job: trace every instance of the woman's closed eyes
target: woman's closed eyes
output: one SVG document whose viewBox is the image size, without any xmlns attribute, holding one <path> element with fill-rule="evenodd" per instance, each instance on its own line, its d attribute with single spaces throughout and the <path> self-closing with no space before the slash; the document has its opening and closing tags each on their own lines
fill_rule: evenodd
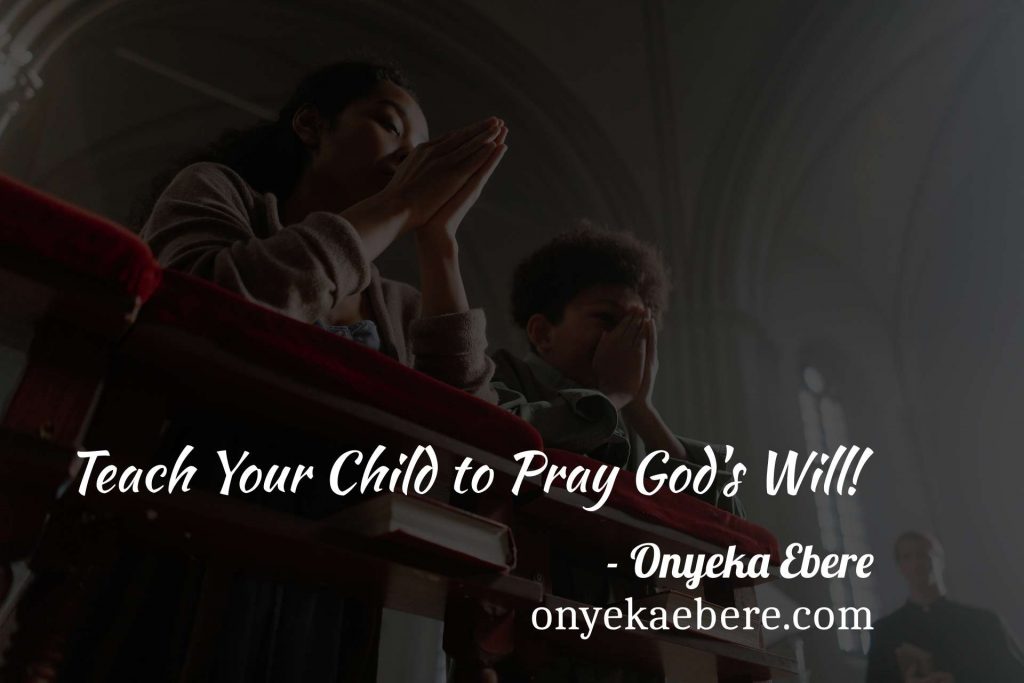
<svg viewBox="0 0 1024 683">
<path fill-rule="evenodd" d="M 377 119 L 377 123 L 383 128 L 396 136 L 401 136 L 401 125 L 397 120 L 387 116 L 385 116 Z"/>
</svg>

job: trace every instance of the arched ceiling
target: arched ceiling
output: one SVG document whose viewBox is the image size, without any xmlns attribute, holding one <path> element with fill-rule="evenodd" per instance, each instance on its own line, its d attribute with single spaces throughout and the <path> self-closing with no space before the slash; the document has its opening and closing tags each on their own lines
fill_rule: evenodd
<svg viewBox="0 0 1024 683">
<path fill-rule="evenodd" d="M 880 541 L 903 526 L 928 525 L 945 535 L 954 588 L 962 598 L 1002 608 L 1020 630 L 1024 602 L 1003 603 L 997 586 L 1010 586 L 1024 557 L 1020 543 L 1007 541 L 1024 512 L 1013 473 L 1017 438 L 1015 412 L 1024 400 L 1024 368 L 1018 352 L 1024 342 L 1024 277 L 1019 266 L 1024 252 L 1023 138 L 1019 123 L 1024 115 L 1024 6 L 1017 2 L 939 2 L 923 3 L 853 3 L 828 5 L 806 18 L 809 29 L 794 39 L 779 66 L 786 74 L 762 92 L 763 107 L 749 109 L 751 132 L 699 197 L 713 203 L 707 214 L 732 241 L 719 270 L 707 272 L 719 301 L 733 301 L 770 330 L 769 336 L 798 363 L 803 348 L 826 341 L 862 389 L 856 413 L 869 416 L 858 430 L 888 444 L 886 477 L 903 481 L 875 502 Z M 901 507 L 899 498 L 916 501 L 921 486 L 925 500 Z M 901 422 L 906 435 L 894 436 Z"/>
</svg>

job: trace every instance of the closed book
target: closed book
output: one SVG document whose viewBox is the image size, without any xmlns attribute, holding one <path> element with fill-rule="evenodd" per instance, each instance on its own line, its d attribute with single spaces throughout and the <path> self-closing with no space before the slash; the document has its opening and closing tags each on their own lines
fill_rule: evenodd
<svg viewBox="0 0 1024 683">
<path fill-rule="evenodd" d="M 422 567 L 450 575 L 461 575 L 485 572 L 506 572 L 515 566 L 515 548 L 511 532 L 505 525 L 432 499 L 395 494 L 384 494 L 353 505 L 323 521 L 323 533 L 326 538 L 342 536 L 364 539 L 370 547 L 404 563 Z"/>
</svg>

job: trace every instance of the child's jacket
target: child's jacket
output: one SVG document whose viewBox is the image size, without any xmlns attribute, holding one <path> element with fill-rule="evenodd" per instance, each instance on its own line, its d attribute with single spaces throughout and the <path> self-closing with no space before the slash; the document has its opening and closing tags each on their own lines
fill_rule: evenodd
<svg viewBox="0 0 1024 683">
<path fill-rule="evenodd" d="M 498 392 L 498 404 L 528 422 L 538 430 L 547 446 L 583 454 L 621 468 L 634 472 L 647 452 L 639 435 L 629 428 L 619 412 L 605 395 L 596 390 L 580 387 L 534 353 L 519 358 L 506 350 L 499 350 L 492 356 L 496 366 L 492 386 Z M 722 489 L 729 480 L 725 470 L 720 470 L 719 481 L 705 494 L 697 497 L 738 516 L 745 517 L 739 498 L 722 496 Z M 708 462 L 704 451 L 707 443 L 677 436 L 692 460 L 688 465 L 696 469 Z M 656 468 L 649 466 L 647 471 L 656 472 L 674 469 L 679 463 L 671 462 Z M 719 463 L 724 462 L 724 447 L 712 445 Z"/>
</svg>

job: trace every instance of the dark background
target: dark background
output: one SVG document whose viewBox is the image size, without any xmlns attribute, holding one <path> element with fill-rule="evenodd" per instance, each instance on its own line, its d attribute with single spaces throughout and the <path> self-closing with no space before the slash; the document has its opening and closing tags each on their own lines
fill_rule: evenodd
<svg viewBox="0 0 1024 683">
<path fill-rule="evenodd" d="M 397 60 L 415 80 L 434 133 L 494 113 L 510 125 L 510 152 L 460 233 L 467 286 L 474 303 L 488 308 L 492 346 L 523 347 L 505 312 L 509 278 L 516 260 L 582 215 L 657 242 L 673 270 L 674 295 L 662 335 L 658 395 L 666 418 L 681 434 L 734 444 L 752 470 L 742 491 L 752 518 L 788 541 L 806 540 L 826 549 L 878 553 L 872 581 L 776 583 L 761 599 L 782 604 L 858 604 L 888 611 L 904 600 L 903 585 L 891 561 L 890 542 L 905 527 L 934 531 L 946 544 L 951 595 L 999 611 L 1017 634 L 1024 634 L 1024 602 L 1017 577 L 1022 562 L 1019 425 L 1022 392 L 1024 212 L 1024 3 L 980 0 L 833 2 L 750 0 L 746 2 L 471 0 L 424 2 L 0 0 L 0 170 L 116 220 L 125 221 L 156 174 L 227 127 L 251 125 L 278 106 L 300 76 L 315 65 L 369 50 Z M 762 491 L 767 450 L 831 450 L 841 442 L 875 449 L 854 499 L 768 498 Z M 812 681 L 853 681 L 862 678 L 863 642 L 812 632 L 802 637 Z M 398 244 L 378 261 L 384 275 L 416 282 L 408 244 Z M 792 636 L 777 648 L 798 648 Z"/>
</svg>

